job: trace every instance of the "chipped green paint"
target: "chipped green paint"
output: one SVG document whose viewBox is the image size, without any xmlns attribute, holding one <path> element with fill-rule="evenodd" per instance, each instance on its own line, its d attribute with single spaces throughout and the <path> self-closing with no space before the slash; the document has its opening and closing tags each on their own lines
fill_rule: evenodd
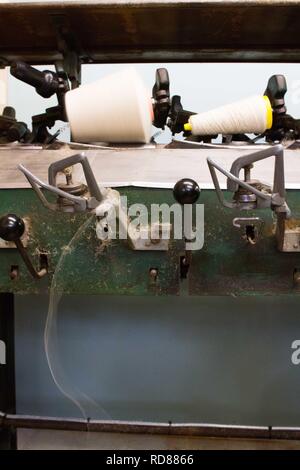
<svg viewBox="0 0 300 470">
<path fill-rule="evenodd" d="M 245 243 L 238 229 L 232 226 L 232 219 L 237 216 L 245 216 L 250 214 L 231 211 L 220 206 L 213 190 L 203 190 L 199 201 L 205 205 L 205 244 L 201 251 L 193 253 L 188 282 L 189 293 L 193 295 L 216 295 L 295 294 L 299 292 L 293 285 L 293 273 L 295 268 L 300 268 L 300 253 L 278 253 L 273 232 L 273 220 L 271 211 L 257 211 L 255 215 L 264 217 L 265 223 L 261 240 L 254 246 Z M 66 255 L 63 265 L 63 269 L 58 276 L 58 288 L 70 293 L 150 295 L 179 295 L 181 287 L 179 275 L 179 260 L 182 253 L 182 242 L 173 240 L 169 252 L 136 252 L 131 250 L 125 241 L 113 241 L 101 250 L 92 222 L 77 243 L 72 252 Z M 31 236 L 27 250 L 37 266 L 39 250 L 48 252 L 49 274 L 41 280 L 34 280 L 30 275 L 16 249 L 0 249 L 0 292 L 32 293 L 45 292 L 49 289 L 52 277 L 63 250 L 67 247 L 70 241 L 87 216 L 55 213 L 43 208 L 32 190 L 26 189 L 0 190 L 0 216 L 11 211 L 22 217 L 29 217 L 31 224 Z M 128 196 L 128 204 L 142 202 L 148 206 L 152 203 L 174 203 L 171 189 L 120 188 L 120 192 Z M 300 216 L 300 191 L 288 191 L 288 202 L 296 218 Z M 19 265 L 19 278 L 12 281 L 8 275 L 12 265 Z M 150 268 L 156 268 L 158 272 L 157 280 L 153 281 L 149 275 Z"/>
<path fill-rule="evenodd" d="M 101 250 L 99 241 L 96 237 L 93 223 L 91 223 L 81 237 L 71 253 L 65 256 L 62 270 L 57 277 L 58 287 L 68 293 L 115 294 L 147 295 L 178 294 L 179 290 L 179 269 L 177 244 L 173 241 L 168 252 L 133 252 L 125 241 L 113 241 Z M 0 215 L 10 212 L 29 219 L 31 227 L 31 236 L 27 249 L 37 267 L 39 260 L 39 251 L 48 252 L 49 274 L 40 280 L 34 280 L 27 271 L 23 262 L 16 249 L 0 249 L 0 291 L 5 292 L 32 293 L 45 292 L 49 288 L 53 274 L 63 251 L 86 218 L 91 216 L 56 213 L 50 211 L 42 207 L 32 190 L 18 190 L 0 190 Z M 146 203 L 163 201 L 170 198 L 171 191 L 155 191 L 132 190 L 128 189 L 122 194 L 128 194 L 129 205 L 142 200 Z M 11 281 L 9 274 L 12 265 L 19 265 L 19 275 L 17 279 Z M 158 271 L 158 276 L 156 282 L 152 281 L 148 271 L 155 267 Z"/>
<path fill-rule="evenodd" d="M 213 191 L 206 191 L 202 200 L 205 204 L 205 244 L 201 251 L 193 253 L 193 260 L 189 275 L 189 293 L 195 295 L 243 295 L 296 294 L 300 291 L 294 284 L 293 279 L 294 269 L 300 269 L 300 253 L 284 253 L 278 251 L 274 234 L 275 220 L 273 213 L 269 210 L 260 210 L 250 213 L 230 210 L 220 206 Z M 257 216 L 265 220 L 261 238 L 257 244 L 251 245 L 242 238 L 240 230 L 233 226 L 232 220 L 236 217 L 246 217 L 249 216 Z M 299 218 L 300 212 L 300 192 L 295 190 L 287 191 L 287 199 L 294 218 Z"/>
</svg>

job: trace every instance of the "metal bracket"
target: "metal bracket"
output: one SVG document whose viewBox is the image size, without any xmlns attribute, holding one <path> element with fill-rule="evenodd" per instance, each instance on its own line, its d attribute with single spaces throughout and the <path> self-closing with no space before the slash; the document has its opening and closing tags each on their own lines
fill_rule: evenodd
<svg viewBox="0 0 300 470">
<path fill-rule="evenodd" d="M 283 215 L 279 214 L 277 218 L 276 231 L 277 245 L 279 250 L 283 252 L 298 253 L 300 252 L 300 220 L 292 218 L 288 221 Z"/>
<path fill-rule="evenodd" d="M 63 14 L 54 14 L 51 18 L 56 29 L 57 43 L 58 49 L 61 53 L 63 57 L 62 61 L 57 61 L 55 65 L 57 71 L 62 70 L 66 73 L 71 83 L 72 89 L 77 88 L 81 83 L 81 58 L 87 56 L 78 40 L 78 38 L 73 31 L 68 17 Z"/>
<path fill-rule="evenodd" d="M 233 162 L 230 172 L 225 169 L 210 158 L 206 158 L 219 201 L 225 207 L 234 209 L 244 210 L 266 208 L 270 208 L 277 213 L 285 213 L 286 217 L 290 217 L 290 210 L 287 205 L 285 198 L 286 194 L 285 190 L 284 169 L 284 150 L 282 145 L 276 145 L 239 158 Z M 275 163 L 273 183 L 273 189 L 267 188 L 260 184 L 261 190 L 249 182 L 240 179 L 239 174 L 242 168 L 246 168 L 250 169 L 253 163 L 263 160 L 275 155 Z M 248 195 L 254 195 L 255 197 L 251 203 L 234 200 L 230 202 L 225 199 L 222 192 L 216 172 L 216 169 L 227 177 L 227 189 L 236 194 L 242 188 L 247 191 Z"/>
<path fill-rule="evenodd" d="M 126 223 L 125 216 L 120 205 L 120 193 L 110 188 L 100 190 L 87 158 L 83 153 L 74 155 L 53 163 L 49 166 L 48 173 L 48 183 L 43 182 L 20 163 L 19 168 L 23 173 L 27 179 L 40 200 L 45 207 L 53 211 L 82 212 L 94 212 L 97 218 L 96 227 L 96 235 L 99 240 L 104 241 L 109 241 L 113 238 L 117 228 L 116 225 L 117 219 L 123 232 L 127 234 L 129 245 L 135 250 L 168 250 L 171 228 L 171 224 L 159 224 L 143 227 L 139 227 L 138 230 L 131 230 L 131 226 Z M 78 163 L 82 165 L 89 193 L 89 197 L 83 197 L 77 196 L 61 189 L 57 185 L 57 175 Z M 58 197 L 58 201 L 63 200 L 70 203 L 63 205 L 58 202 L 54 203 L 50 202 L 43 193 L 42 189 L 46 190 Z M 167 237 L 160 237 L 161 232 L 169 234 Z"/>
<path fill-rule="evenodd" d="M 120 196 L 119 192 L 110 188 L 106 188 L 105 198 L 98 206 L 95 211 L 97 217 L 96 230 L 97 238 L 103 242 L 107 242 L 111 240 L 115 237 L 117 229 L 116 224 L 118 219 L 119 228 L 119 232 L 126 233 L 129 245 L 133 250 L 140 251 L 167 251 L 169 248 L 170 236 L 172 227 L 171 224 L 154 223 L 150 225 L 132 226 L 120 203 Z"/>
<path fill-rule="evenodd" d="M 134 250 L 145 251 L 168 251 L 169 247 L 170 237 L 172 226 L 170 223 L 165 223 L 163 224 L 158 222 L 150 225 L 146 225 L 138 227 L 129 227 L 128 234 L 130 244 Z"/>
<path fill-rule="evenodd" d="M 21 163 L 18 167 L 23 173 L 36 193 L 43 205 L 47 208 L 53 211 L 62 211 L 61 204 L 49 202 L 43 193 L 40 187 L 71 203 L 68 209 L 69 212 L 81 212 L 90 211 L 96 208 L 103 198 L 103 196 L 97 183 L 87 158 L 83 153 L 80 153 L 51 164 L 48 171 L 49 184 L 44 182 L 34 175 L 26 168 Z M 86 180 L 90 196 L 87 198 L 74 195 L 57 187 L 56 182 L 57 173 L 79 163 L 82 165 Z"/>
</svg>

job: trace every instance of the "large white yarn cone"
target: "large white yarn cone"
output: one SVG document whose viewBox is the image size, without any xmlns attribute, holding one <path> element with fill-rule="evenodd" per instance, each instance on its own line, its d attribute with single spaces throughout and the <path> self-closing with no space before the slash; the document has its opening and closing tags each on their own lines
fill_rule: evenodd
<svg viewBox="0 0 300 470">
<path fill-rule="evenodd" d="M 80 142 L 101 142 L 124 143 L 148 143 L 151 136 L 152 114 L 151 94 L 146 89 L 135 68 L 131 67 L 117 72 L 95 82 L 67 92 L 65 96 L 66 111 L 69 122 L 73 140 Z"/>
<path fill-rule="evenodd" d="M 185 130 L 191 130 L 192 134 L 197 135 L 233 134 L 246 133 L 255 133 L 259 134 L 272 127 L 272 110 L 270 102 L 267 96 L 253 96 L 248 98 L 205 112 L 196 115 L 192 115 L 189 119 L 189 123 L 185 125 Z"/>
</svg>

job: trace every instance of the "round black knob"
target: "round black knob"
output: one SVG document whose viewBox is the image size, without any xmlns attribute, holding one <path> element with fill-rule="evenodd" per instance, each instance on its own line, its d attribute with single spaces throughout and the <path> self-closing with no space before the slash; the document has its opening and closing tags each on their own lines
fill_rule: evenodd
<svg viewBox="0 0 300 470">
<path fill-rule="evenodd" d="M 14 214 L 8 214 L 0 218 L 0 238 L 1 238 L 7 241 L 15 241 L 20 238 L 23 234 L 25 230 L 25 226 L 24 222 L 21 218 Z"/>
<path fill-rule="evenodd" d="M 175 200 L 181 204 L 194 204 L 199 197 L 200 193 L 200 189 L 197 183 L 193 180 L 189 178 L 183 178 L 176 183 L 173 189 L 173 193 Z"/>
</svg>

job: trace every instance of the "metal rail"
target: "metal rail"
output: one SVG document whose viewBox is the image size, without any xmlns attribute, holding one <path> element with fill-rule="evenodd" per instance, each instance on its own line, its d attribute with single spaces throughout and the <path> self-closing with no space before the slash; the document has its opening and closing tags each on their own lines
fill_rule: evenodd
<svg viewBox="0 0 300 470">
<path fill-rule="evenodd" d="M 50 1 L 33 3 L 1 4 L 0 33 L 0 66 L 21 58 L 33 64 L 53 63 L 62 59 L 62 55 L 69 46 L 79 56 L 82 63 L 161 62 L 300 62 L 300 41 L 298 30 L 300 19 L 300 2 L 296 0 L 276 1 L 266 0 L 225 0 L 221 2 L 217 0 L 163 0 L 139 0 L 132 2 L 122 0 L 84 1 L 65 1 L 57 2 Z M 36 27 L 43 33 L 36 42 Z"/>
<path fill-rule="evenodd" d="M 232 438 L 267 439 L 279 439 L 300 440 L 300 428 L 292 428 L 265 426 L 267 427 L 225 425 L 211 424 L 177 423 L 160 423 L 128 421 L 106 420 L 78 419 L 54 417 L 44 417 L 31 415 L 5 414 L 0 412 L 0 429 L 9 429 L 24 428 L 73 431 L 90 432 L 110 432 L 142 434 L 174 435 L 208 437 Z"/>
</svg>

